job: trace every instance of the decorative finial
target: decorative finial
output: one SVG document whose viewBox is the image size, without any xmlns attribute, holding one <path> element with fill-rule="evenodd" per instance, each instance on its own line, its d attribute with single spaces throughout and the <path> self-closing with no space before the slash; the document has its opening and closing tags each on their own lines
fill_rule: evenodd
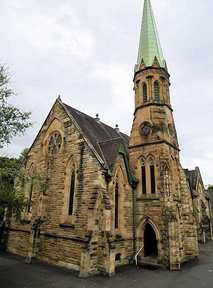
<svg viewBox="0 0 213 288">
<path fill-rule="evenodd" d="M 57 99 L 61 101 L 61 98 L 59 94 Z"/>
<path fill-rule="evenodd" d="M 95 120 L 98 122 L 100 122 L 99 114 L 97 113 L 96 112 L 96 116 Z"/>
<path fill-rule="evenodd" d="M 115 126 L 116 126 L 115 129 L 118 133 L 119 132 L 119 128 L 117 123 Z"/>
</svg>

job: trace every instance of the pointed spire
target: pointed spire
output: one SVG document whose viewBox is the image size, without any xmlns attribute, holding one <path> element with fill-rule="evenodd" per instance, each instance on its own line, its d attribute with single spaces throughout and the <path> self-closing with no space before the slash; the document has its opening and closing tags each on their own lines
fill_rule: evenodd
<svg viewBox="0 0 213 288">
<path fill-rule="evenodd" d="M 165 62 L 162 51 L 158 34 L 152 9 L 151 5 L 150 0 L 144 0 L 143 16 L 142 21 L 141 31 L 140 38 L 138 56 L 137 64 L 135 66 L 135 72 L 139 71 L 142 61 L 143 61 L 146 66 L 146 67 L 153 66 L 153 62 L 157 60 L 159 64 L 159 67 L 165 68 Z"/>
</svg>

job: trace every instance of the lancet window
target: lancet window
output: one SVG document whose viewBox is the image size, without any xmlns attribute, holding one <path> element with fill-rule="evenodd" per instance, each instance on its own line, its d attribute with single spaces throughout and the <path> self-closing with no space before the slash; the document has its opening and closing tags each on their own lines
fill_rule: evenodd
<svg viewBox="0 0 213 288">
<path fill-rule="evenodd" d="M 71 174 L 71 179 L 70 188 L 70 192 L 69 207 L 69 215 L 72 215 L 73 213 L 74 196 L 75 184 L 75 171 L 74 168 Z"/>
<path fill-rule="evenodd" d="M 142 194 L 145 195 L 146 193 L 146 168 L 144 163 L 142 163 L 141 171 L 142 175 Z"/>
<path fill-rule="evenodd" d="M 119 218 L 118 220 L 119 217 L 119 186 L 118 182 L 116 182 L 115 187 L 115 228 L 119 228 L 118 227 Z"/>
<path fill-rule="evenodd" d="M 158 82 L 154 82 L 154 95 L 155 101 L 160 101 L 160 91 Z"/>
<path fill-rule="evenodd" d="M 143 87 L 143 101 L 144 103 L 147 102 L 147 86 L 144 82 Z"/>
<path fill-rule="evenodd" d="M 153 162 L 151 162 L 150 167 L 150 178 L 151 184 L 150 182 L 151 186 L 151 194 L 155 194 L 155 168 Z"/>
<path fill-rule="evenodd" d="M 29 195 L 29 205 L 27 209 L 27 212 L 30 213 L 31 211 L 31 204 L 33 193 L 35 179 L 36 175 L 35 174 L 35 167 L 33 163 L 32 163 L 30 168 L 29 171 L 30 180 Z"/>
</svg>

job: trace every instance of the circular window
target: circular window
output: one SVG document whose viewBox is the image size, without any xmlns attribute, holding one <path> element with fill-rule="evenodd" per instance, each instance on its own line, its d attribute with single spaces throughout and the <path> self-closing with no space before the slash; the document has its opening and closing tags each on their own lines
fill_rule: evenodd
<svg viewBox="0 0 213 288">
<path fill-rule="evenodd" d="M 57 154 L 61 148 L 62 144 L 62 137 L 60 133 L 56 131 L 52 133 L 48 138 L 47 144 L 47 148 L 48 154 L 52 156 Z"/>
<path fill-rule="evenodd" d="M 150 124 L 146 122 L 147 123 L 144 123 L 141 129 L 141 134 L 145 136 L 146 135 L 148 135 L 151 129 Z"/>
</svg>

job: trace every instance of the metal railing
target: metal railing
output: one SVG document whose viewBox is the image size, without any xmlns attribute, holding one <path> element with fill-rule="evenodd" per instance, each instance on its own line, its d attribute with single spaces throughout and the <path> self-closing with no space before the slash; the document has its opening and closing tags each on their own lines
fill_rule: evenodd
<svg viewBox="0 0 213 288">
<path fill-rule="evenodd" d="M 134 258 L 135 258 L 135 262 L 137 266 L 137 257 L 138 255 L 144 247 L 144 245 L 142 245 L 142 246 L 136 254 Z"/>
</svg>

